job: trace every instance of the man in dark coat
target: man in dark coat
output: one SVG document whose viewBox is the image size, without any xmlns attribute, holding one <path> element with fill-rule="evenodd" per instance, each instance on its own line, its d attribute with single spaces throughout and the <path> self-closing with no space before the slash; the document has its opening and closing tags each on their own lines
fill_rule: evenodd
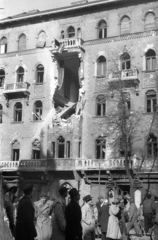
<svg viewBox="0 0 158 240">
<path fill-rule="evenodd" d="M 66 208 L 65 212 L 66 220 L 66 240 L 82 240 L 82 234 L 81 217 L 81 209 L 78 203 L 79 199 L 80 199 L 80 195 L 76 188 L 74 188 L 70 190 L 69 193 L 71 200 L 67 207 Z"/>
<path fill-rule="evenodd" d="M 154 203 L 152 199 L 151 198 L 151 194 L 149 193 L 147 193 L 146 199 L 143 203 L 143 213 L 144 217 L 145 229 L 146 234 L 148 234 L 149 228 L 153 227 L 152 226 L 153 219 L 154 207 Z"/>
<path fill-rule="evenodd" d="M 31 201 L 33 188 L 33 185 L 29 184 L 26 184 L 23 189 L 24 195 L 19 201 L 19 203 L 17 213 L 17 219 L 15 233 L 15 240 L 33 240 L 35 239 L 37 235 L 34 223 L 34 208 Z"/>
<path fill-rule="evenodd" d="M 101 228 L 102 236 L 102 240 L 105 240 L 106 238 L 107 228 L 109 216 L 109 206 L 107 198 L 106 200 L 105 198 L 103 202 L 100 206 L 99 211 L 100 216 Z"/>
</svg>

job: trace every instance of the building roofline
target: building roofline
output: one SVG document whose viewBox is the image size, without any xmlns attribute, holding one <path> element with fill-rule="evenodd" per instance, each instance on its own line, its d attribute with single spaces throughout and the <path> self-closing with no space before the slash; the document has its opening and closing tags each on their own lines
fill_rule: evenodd
<svg viewBox="0 0 158 240">
<path fill-rule="evenodd" d="M 121 2 L 125 2 L 127 0 L 99 0 L 101 1 L 96 1 L 89 3 L 85 3 L 78 5 L 74 5 L 66 7 L 59 8 L 48 10 L 42 11 L 38 11 L 37 9 L 36 13 L 31 13 L 31 15 L 28 11 L 25 16 L 22 15 L 26 13 L 22 13 L 14 16 L 10 16 L 6 18 L 0 20 L 0 24 L 10 23 L 16 21 L 30 19 L 28 18 L 41 17 L 47 15 L 53 14 L 57 14 L 71 11 L 75 10 L 79 10 L 84 9 L 91 7 L 100 6 L 106 4 Z"/>
</svg>

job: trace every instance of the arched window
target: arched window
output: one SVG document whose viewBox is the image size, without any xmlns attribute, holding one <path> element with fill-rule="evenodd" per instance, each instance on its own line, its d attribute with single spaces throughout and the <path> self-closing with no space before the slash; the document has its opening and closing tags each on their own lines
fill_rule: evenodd
<svg viewBox="0 0 158 240">
<path fill-rule="evenodd" d="M 106 141 L 104 137 L 99 136 L 96 140 L 96 159 L 105 159 L 106 145 Z"/>
<path fill-rule="evenodd" d="M 131 140 L 129 137 L 127 140 L 125 135 L 124 137 L 120 137 L 119 142 L 119 150 L 121 157 L 124 157 L 125 156 L 125 152 L 127 151 L 127 155 L 130 156 L 131 156 Z"/>
<path fill-rule="evenodd" d="M 107 23 L 103 20 L 101 20 L 98 25 L 98 38 L 100 39 L 108 37 L 107 36 Z"/>
<path fill-rule="evenodd" d="M 131 62 L 130 55 L 126 52 L 122 54 L 124 55 L 121 56 L 122 70 L 130 69 L 131 67 Z"/>
<path fill-rule="evenodd" d="M 100 56 L 97 61 L 97 76 L 105 76 L 106 74 L 106 58 L 104 56 Z"/>
<path fill-rule="evenodd" d="M 64 39 L 65 38 L 65 34 L 63 30 L 61 32 L 61 39 Z"/>
<path fill-rule="evenodd" d="M 5 37 L 3 37 L 0 42 L 0 53 L 2 54 L 7 53 L 7 38 Z"/>
<path fill-rule="evenodd" d="M 39 64 L 36 69 L 36 83 L 39 84 L 43 84 L 44 78 L 44 66 L 41 64 Z"/>
<path fill-rule="evenodd" d="M 41 101 L 36 101 L 34 104 L 34 111 L 33 115 L 34 121 L 38 121 L 43 119 L 41 119 L 43 110 L 43 105 Z"/>
<path fill-rule="evenodd" d="M 96 100 L 97 102 L 97 107 L 96 105 L 97 109 L 97 116 L 105 116 L 106 112 L 106 99 L 104 95 L 99 95 L 99 97 L 98 95 Z"/>
<path fill-rule="evenodd" d="M 69 38 L 75 37 L 75 31 L 74 27 L 70 26 L 67 31 L 68 37 Z"/>
<path fill-rule="evenodd" d="M 156 69 L 156 54 L 154 50 L 150 49 L 149 49 L 146 54 L 146 71 L 152 71 Z"/>
<path fill-rule="evenodd" d="M 58 141 L 58 158 L 64 158 L 65 152 L 65 139 L 61 136 L 60 136 L 57 141 Z"/>
<path fill-rule="evenodd" d="M 3 107 L 0 103 L 0 125 L 3 121 Z"/>
<path fill-rule="evenodd" d="M 82 38 L 81 28 L 78 28 L 77 31 L 77 38 Z"/>
<path fill-rule="evenodd" d="M 154 159 L 157 158 L 158 153 L 157 155 L 158 148 L 157 139 L 157 137 L 153 135 L 155 134 L 150 134 L 147 140 L 147 157 L 150 158 Z"/>
<path fill-rule="evenodd" d="M 17 82 L 19 82 L 19 83 L 24 81 L 24 68 L 20 66 L 17 71 Z"/>
<path fill-rule="evenodd" d="M 146 109 L 147 113 L 155 112 L 156 111 L 157 103 L 157 96 L 155 91 L 153 90 L 149 90 L 148 92 L 147 90 L 146 97 Z"/>
<path fill-rule="evenodd" d="M 150 12 L 146 14 L 145 19 L 145 30 L 149 30 L 155 28 L 155 17 L 154 13 Z"/>
<path fill-rule="evenodd" d="M 18 161 L 20 157 L 20 144 L 16 139 L 12 144 L 12 161 Z"/>
<path fill-rule="evenodd" d="M 126 16 L 122 18 L 121 23 L 121 34 L 126 34 L 130 33 L 130 21 L 129 17 Z"/>
<path fill-rule="evenodd" d="M 37 139 L 35 139 L 32 144 L 32 159 L 40 159 L 41 145 L 40 141 Z"/>
<path fill-rule="evenodd" d="M 38 36 L 38 40 L 36 46 L 38 48 L 44 48 L 46 44 L 46 33 L 43 31 L 41 31 Z"/>
<path fill-rule="evenodd" d="M 22 51 L 26 49 L 26 36 L 27 35 L 24 34 L 20 35 L 18 43 L 18 51 Z"/>
<path fill-rule="evenodd" d="M 14 121 L 17 122 L 21 122 L 22 120 L 22 104 L 19 102 L 17 102 L 14 106 Z"/>
<path fill-rule="evenodd" d="M 0 69 L 0 88 L 3 88 L 4 84 L 5 76 L 5 71 L 2 69 Z"/>
</svg>

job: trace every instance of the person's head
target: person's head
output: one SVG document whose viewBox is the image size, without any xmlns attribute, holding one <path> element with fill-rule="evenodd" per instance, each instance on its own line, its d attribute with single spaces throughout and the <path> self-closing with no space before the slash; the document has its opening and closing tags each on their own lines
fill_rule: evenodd
<svg viewBox="0 0 158 240">
<path fill-rule="evenodd" d="M 101 194 L 98 198 L 98 199 L 102 204 L 104 200 L 104 198 Z"/>
<path fill-rule="evenodd" d="M 41 199 L 44 204 L 47 200 L 47 193 L 45 192 L 41 192 L 40 197 L 40 201 Z"/>
<path fill-rule="evenodd" d="M 150 199 L 151 198 L 151 194 L 149 193 L 147 193 L 147 199 Z"/>
<path fill-rule="evenodd" d="M 86 203 L 90 205 L 92 205 L 92 197 L 90 195 L 86 195 L 84 198 Z"/>
<path fill-rule="evenodd" d="M 69 193 L 71 200 L 79 201 L 80 199 L 80 195 L 77 189 L 76 188 L 72 188 L 69 192 Z"/>
<path fill-rule="evenodd" d="M 65 187 L 61 187 L 59 190 L 59 194 L 64 198 L 66 198 L 68 194 L 68 189 Z"/>
<path fill-rule="evenodd" d="M 33 185 L 29 183 L 25 185 L 22 190 L 23 190 L 24 195 L 29 196 L 31 198 L 32 198 L 33 186 Z"/>
</svg>

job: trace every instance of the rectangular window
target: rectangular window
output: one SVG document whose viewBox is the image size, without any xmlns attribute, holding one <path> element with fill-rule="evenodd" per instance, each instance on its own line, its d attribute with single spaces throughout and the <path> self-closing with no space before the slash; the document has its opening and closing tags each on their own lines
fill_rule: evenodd
<svg viewBox="0 0 158 240">
<path fill-rule="evenodd" d="M 15 161 L 18 161 L 19 159 L 20 153 L 20 149 L 13 149 L 12 155 L 13 153 L 13 159 L 11 160 Z"/>
<path fill-rule="evenodd" d="M 70 141 L 67 141 L 66 144 L 66 157 L 69 158 L 70 158 Z"/>
<path fill-rule="evenodd" d="M 55 147 L 55 142 L 52 142 L 52 157 L 55 158 L 55 152 L 56 154 Z"/>
<path fill-rule="evenodd" d="M 32 156 L 33 159 L 40 159 L 40 150 L 35 149 L 37 150 L 33 149 Z"/>
</svg>

